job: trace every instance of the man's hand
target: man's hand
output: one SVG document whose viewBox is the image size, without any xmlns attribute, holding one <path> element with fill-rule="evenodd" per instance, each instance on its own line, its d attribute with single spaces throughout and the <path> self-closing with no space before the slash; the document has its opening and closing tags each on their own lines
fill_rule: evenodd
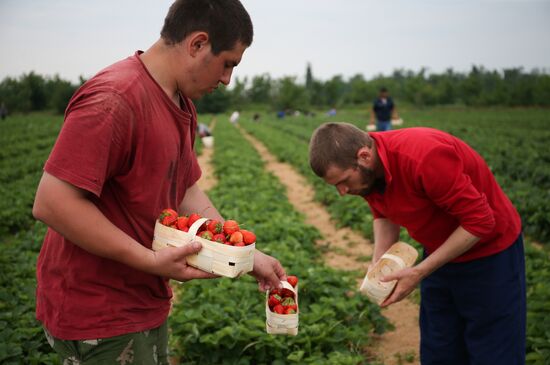
<svg viewBox="0 0 550 365">
<path fill-rule="evenodd" d="M 203 271 L 188 265 L 187 260 L 187 256 L 197 253 L 202 249 L 202 245 L 198 242 L 194 242 L 181 247 L 171 247 L 156 251 L 152 251 L 153 255 L 153 259 L 152 266 L 149 271 L 157 275 L 183 282 L 193 279 L 206 279 L 219 277 L 217 275 Z"/>
<path fill-rule="evenodd" d="M 256 278 L 258 282 L 260 291 L 264 291 L 280 287 L 280 281 L 286 281 L 286 273 L 282 266 L 278 260 L 257 250 L 256 249 L 254 256 L 254 264 L 253 271 L 249 274 Z"/>
<path fill-rule="evenodd" d="M 398 280 L 396 285 L 389 297 L 380 304 L 381 307 L 385 307 L 402 300 L 406 297 L 417 287 L 424 276 L 421 273 L 415 266 L 411 268 L 406 268 L 384 276 L 381 279 L 382 282 L 389 282 L 394 280 Z"/>
</svg>

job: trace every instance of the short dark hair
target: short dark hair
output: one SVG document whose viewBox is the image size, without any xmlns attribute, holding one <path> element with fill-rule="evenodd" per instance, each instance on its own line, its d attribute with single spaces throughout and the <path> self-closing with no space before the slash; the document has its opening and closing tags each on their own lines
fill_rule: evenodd
<svg viewBox="0 0 550 365">
<path fill-rule="evenodd" d="M 239 0 L 176 0 L 171 6 L 165 19 L 164 25 L 161 31 L 161 36 L 167 44 L 173 45 L 182 41 L 191 33 L 197 31 L 203 31 L 209 34 L 212 49 L 212 53 L 216 55 L 223 51 L 232 50 L 239 40 L 245 46 L 251 46 L 253 38 L 253 26 L 249 14 Z"/>
<path fill-rule="evenodd" d="M 310 165 L 315 174 L 320 177 L 325 177 L 328 168 L 333 165 L 343 169 L 354 167 L 357 165 L 357 151 L 365 146 L 372 147 L 372 139 L 368 134 L 350 123 L 324 123 L 315 130 L 310 140 L 309 149 L 309 153 Z"/>
<path fill-rule="evenodd" d="M 379 90 L 379 92 L 382 92 L 380 93 L 384 92 L 388 92 L 388 89 L 386 87 L 381 87 Z"/>
</svg>

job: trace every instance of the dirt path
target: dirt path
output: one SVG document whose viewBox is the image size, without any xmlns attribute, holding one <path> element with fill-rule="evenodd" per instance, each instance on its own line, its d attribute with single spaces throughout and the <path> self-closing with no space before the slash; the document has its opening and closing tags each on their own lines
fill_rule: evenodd
<svg viewBox="0 0 550 365">
<path fill-rule="evenodd" d="M 198 162 L 201 169 L 202 173 L 201 177 L 198 182 L 199 187 L 204 191 L 208 191 L 216 185 L 217 181 L 213 171 L 214 171 L 213 167 L 211 163 L 212 156 L 214 152 L 214 148 L 207 148 L 203 146 L 202 152 L 200 156 L 198 156 Z M 211 122 L 209 127 L 212 132 L 216 125 L 216 120 L 214 117 Z"/>
<path fill-rule="evenodd" d="M 240 129 L 245 138 L 255 147 L 266 165 L 266 169 L 277 177 L 286 188 L 288 199 L 296 210 L 304 214 L 306 218 L 306 223 L 315 226 L 325 238 L 316 244 L 329 248 L 325 254 L 325 260 L 330 266 L 344 270 L 357 270 L 366 271 L 367 265 L 363 257 L 372 255 L 372 243 L 362 236 L 348 228 L 338 229 L 331 220 L 330 215 L 322 205 L 314 200 L 314 189 L 304 177 L 288 164 L 279 162 L 268 150 L 264 145 L 245 131 Z M 419 364 L 418 350 L 419 346 L 418 311 L 418 306 L 409 300 L 405 300 L 389 307 L 382 312 L 394 325 L 396 329 L 381 336 L 376 336 L 374 345 L 367 350 L 368 354 L 386 365 Z"/>
</svg>

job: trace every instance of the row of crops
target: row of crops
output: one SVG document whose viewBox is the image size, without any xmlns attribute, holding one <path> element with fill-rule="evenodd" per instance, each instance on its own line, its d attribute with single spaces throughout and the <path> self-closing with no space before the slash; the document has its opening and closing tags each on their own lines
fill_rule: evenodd
<svg viewBox="0 0 550 365">
<path fill-rule="evenodd" d="M 264 297 L 251 277 L 190 282 L 179 287 L 170 322 L 172 353 L 185 364 L 274 364 L 297 363 L 350 364 L 365 363 L 364 347 L 369 344 L 371 332 L 383 332 L 388 327 L 380 312 L 353 291 L 358 273 L 345 273 L 325 267 L 314 245 L 320 233 L 304 223 L 303 217 L 292 209 L 279 182 L 264 170 L 262 160 L 239 132 L 220 117 L 216 128 L 215 171 L 219 182 L 209 195 L 225 217 L 235 218 L 257 233 L 258 248 L 279 258 L 288 271 L 300 277 L 300 335 L 294 338 L 270 336 L 265 333 Z M 2 245 L 0 254 L 0 364 L 58 364 L 34 317 L 35 263 L 46 227 L 32 219 L 31 208 L 42 166 L 57 135 L 63 118 L 42 114 L 9 118 L 1 123 L 3 132 L 0 138 L 0 241 Z M 408 125 L 428 125 L 450 131 L 474 146 L 487 160 L 508 194 L 522 213 L 526 230 L 532 239 L 548 244 L 549 155 L 549 133 L 544 126 L 550 123 L 546 112 L 537 110 L 446 110 L 431 109 L 401 111 Z M 337 223 L 354 227 L 368 237 L 372 235 L 370 211 L 360 199 L 338 197 L 335 190 L 313 175 L 307 163 L 307 142 L 312 131 L 324 118 L 289 118 L 282 120 L 263 118 L 261 123 L 243 122 L 245 128 L 265 143 L 272 153 L 295 166 L 315 187 L 317 200 L 325 204 Z M 528 364 L 550 364 L 550 269 L 548 251 L 527 246 L 528 312 Z M 364 128 L 364 116 L 357 112 L 348 112 L 338 117 Z"/>
<path fill-rule="evenodd" d="M 427 126 L 445 130 L 467 141 L 485 158 L 495 175 L 520 212 L 529 241 L 534 240 L 549 243 L 550 215 L 550 148 L 548 144 L 550 133 L 545 126 L 550 125 L 550 118 L 544 110 L 463 110 L 431 109 L 426 111 L 417 110 L 401 113 L 409 122 L 406 126 Z M 324 118 L 293 117 L 284 119 L 265 118 L 259 123 L 244 119 L 242 123 L 246 130 L 262 141 L 279 160 L 290 163 L 312 183 L 316 192 L 316 199 L 325 205 L 335 221 L 342 225 L 348 225 L 361 232 L 368 238 L 372 239 L 372 216 L 368 207 L 363 200 L 355 197 L 340 197 L 334 188 L 326 184 L 311 171 L 308 162 L 308 142 L 313 130 L 323 122 L 332 120 Z M 528 320 L 527 357 L 530 364 L 550 364 L 550 276 L 549 249 L 535 249 L 530 243 L 526 248 L 528 295 Z M 339 116 L 338 121 L 346 121 L 365 128 L 365 118 L 358 112 L 349 112 Z M 404 231 L 400 234 L 405 241 L 412 241 Z"/>
<path fill-rule="evenodd" d="M 233 126 L 226 125 L 218 129 L 214 162 L 219 184 L 211 193 L 212 199 L 223 215 L 234 218 L 256 232 L 258 238 L 258 248 L 279 258 L 289 272 L 300 277 L 300 305 L 302 309 L 300 335 L 292 338 L 268 335 L 265 331 L 265 295 L 258 291 L 255 281 L 250 275 L 237 280 L 225 279 L 189 282 L 179 287 L 170 322 L 172 354 L 187 364 L 278 364 L 297 363 L 356 364 L 363 361 L 365 348 L 371 340 L 370 333 L 382 333 L 388 325 L 378 309 L 354 292 L 356 273 L 335 271 L 323 265 L 313 243 L 321 236 L 317 230 L 304 224 L 303 217 L 294 210 L 286 198 L 284 189 L 275 177 L 265 172 L 260 157 Z M 46 226 L 33 220 L 31 214 L 32 202 L 43 164 L 59 129 L 61 119 L 43 115 L 7 119 L 5 126 L 11 137 L 2 150 L 2 163 L 11 173 L 13 181 L 22 181 L 28 176 L 28 184 L 3 185 L 2 201 L 11 201 L 12 211 L 20 220 L 6 220 L 1 223 L 0 284 L 3 289 L 0 293 L 0 364 L 58 364 L 59 360 L 52 352 L 34 315 L 35 297 L 35 264 Z M 31 154 L 36 168 L 18 169 Z M 26 144 L 28 154 L 12 153 L 10 149 L 18 149 L 21 143 Z M 21 198 L 8 200 L 13 196 L 8 186 L 21 192 Z M 42 148 L 38 140 L 48 140 L 48 148 Z M 30 130 L 42 131 L 31 136 Z"/>
</svg>

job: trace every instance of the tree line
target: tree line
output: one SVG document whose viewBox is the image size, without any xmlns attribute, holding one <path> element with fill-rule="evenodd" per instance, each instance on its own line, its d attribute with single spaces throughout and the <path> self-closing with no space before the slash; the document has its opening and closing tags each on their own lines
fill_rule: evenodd
<svg viewBox="0 0 550 365">
<path fill-rule="evenodd" d="M 480 66 L 473 66 L 469 72 L 457 72 L 449 69 L 441 73 L 431 73 L 424 68 L 417 72 L 409 70 L 397 69 L 390 75 L 379 75 L 367 80 L 361 73 L 346 79 L 341 74 L 324 81 L 317 79 L 313 76 L 311 65 L 307 65 L 304 82 L 293 76 L 282 77 L 276 79 L 267 74 L 258 75 L 251 78 L 235 79 L 231 88 L 220 87 L 213 92 L 196 101 L 197 109 L 201 112 L 219 113 L 231 109 L 243 109 L 252 105 L 266 107 L 275 110 L 304 110 L 369 104 L 376 96 L 380 87 L 386 87 L 398 103 L 406 102 L 419 106 L 448 105 L 485 106 L 550 106 L 550 75 L 544 70 L 534 70 L 527 72 L 520 68 L 505 69 L 501 71 L 486 69 Z M 43 110 L 51 110 L 62 114 L 73 92 L 85 81 L 81 76 L 79 85 L 62 79 L 57 75 L 49 77 L 30 72 L 17 78 L 7 77 L 0 84 L 0 100 L 10 112 L 27 112 Z"/>
</svg>

